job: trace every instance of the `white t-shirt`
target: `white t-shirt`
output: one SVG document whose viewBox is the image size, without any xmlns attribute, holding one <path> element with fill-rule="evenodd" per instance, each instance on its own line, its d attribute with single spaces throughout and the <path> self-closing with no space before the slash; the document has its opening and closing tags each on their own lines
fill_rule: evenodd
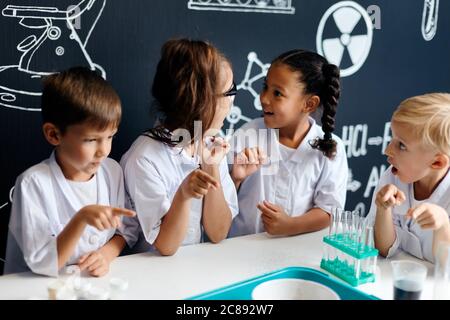
<svg viewBox="0 0 450 320">
<path fill-rule="evenodd" d="M 127 206 L 136 211 L 138 222 L 135 218 L 135 224 L 126 226 L 126 236 L 133 239 L 126 239 L 128 243 L 138 241 L 138 236 L 141 231 L 140 241 L 135 251 L 154 249 L 147 244 L 152 245 L 158 236 L 162 217 L 166 214 L 170 207 L 176 192 L 186 176 L 199 167 L 197 160 L 187 155 L 185 151 L 179 148 L 173 148 L 147 136 L 139 136 L 122 158 L 120 163 L 124 171 Z M 195 244 L 201 242 L 203 238 L 201 219 L 202 219 L 202 199 L 192 199 L 188 231 L 181 245 Z M 232 217 L 238 214 L 238 202 L 234 184 L 229 174 L 225 157 L 220 165 L 220 171 L 221 183 L 225 198 L 231 211 Z M 148 244 L 142 243 L 143 237 Z"/>
<path fill-rule="evenodd" d="M 75 195 L 80 201 L 82 203 L 85 205 L 93 204 L 97 203 L 97 184 L 95 176 L 89 180 L 84 182 L 67 180 L 67 181 Z"/>
<path fill-rule="evenodd" d="M 332 160 L 328 159 L 321 151 L 312 148 L 309 142 L 317 137 L 323 137 L 323 132 L 313 119 L 309 118 L 311 126 L 306 136 L 296 150 L 280 145 L 276 129 L 266 129 L 263 118 L 258 118 L 244 125 L 241 129 L 237 130 L 231 142 L 234 153 L 239 153 L 246 147 L 254 147 L 259 146 L 269 158 L 268 164 L 263 166 L 253 174 L 245 179 L 241 185 L 238 193 L 239 207 L 239 214 L 233 221 L 230 236 L 236 236 L 256 233 L 264 231 L 257 204 L 265 200 L 283 207 L 286 213 L 291 216 L 299 216 L 314 208 L 320 208 L 329 213 L 333 207 L 344 208 L 345 203 L 348 172 L 346 153 L 342 142 L 337 136 L 333 135 L 333 139 L 337 142 L 337 156 Z"/>
<path fill-rule="evenodd" d="M 448 213 L 450 209 L 450 174 L 447 174 L 428 199 L 421 201 L 414 200 L 414 195 L 413 184 L 406 184 L 400 181 L 398 177 L 392 174 L 392 165 L 383 174 L 373 194 L 371 207 L 367 217 L 373 224 L 376 216 L 376 207 L 375 203 L 376 195 L 381 188 L 388 184 L 392 184 L 396 186 L 405 194 L 406 200 L 402 205 L 393 207 L 392 212 L 393 221 L 396 233 L 396 238 L 391 248 L 389 249 L 387 257 L 392 257 L 400 249 L 405 251 L 421 259 L 425 259 L 432 262 L 434 261 L 432 249 L 433 235 L 433 230 L 423 230 L 417 223 L 412 223 L 411 219 L 405 219 L 405 215 L 409 209 L 418 205 L 421 203 L 426 202 L 438 205 L 445 209 Z"/>
</svg>

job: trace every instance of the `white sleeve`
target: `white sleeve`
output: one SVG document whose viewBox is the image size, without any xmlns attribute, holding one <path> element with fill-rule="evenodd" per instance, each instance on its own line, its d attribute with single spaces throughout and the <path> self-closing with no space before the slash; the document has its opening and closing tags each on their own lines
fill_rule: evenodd
<svg viewBox="0 0 450 320">
<path fill-rule="evenodd" d="M 35 273 L 54 277 L 58 276 L 57 234 L 52 233 L 52 226 L 45 209 L 52 205 L 47 202 L 55 200 L 47 199 L 45 193 L 49 190 L 49 186 L 45 186 L 33 179 L 24 179 L 18 178 L 14 191 L 14 196 L 11 213 L 9 228 L 19 248 L 28 267 Z M 14 270 L 14 265 L 10 267 Z M 21 253 L 14 253 L 16 255 Z"/>
<path fill-rule="evenodd" d="M 146 240 L 151 244 L 155 241 L 159 233 L 160 226 L 162 217 L 167 213 L 171 205 L 170 199 L 168 197 L 168 191 L 160 175 L 152 163 L 142 156 L 141 158 L 128 162 L 125 168 L 125 181 L 129 195 L 132 207 L 136 211 L 139 222 Z"/>
<path fill-rule="evenodd" d="M 221 181 L 224 197 L 230 209 L 232 215 L 232 219 L 237 215 L 239 211 L 238 206 L 238 201 L 236 189 L 234 184 L 228 171 L 227 163 L 225 157 L 220 164 L 220 171 Z"/>
<path fill-rule="evenodd" d="M 386 258 L 390 258 L 391 257 L 397 253 L 401 243 L 401 238 L 403 238 L 404 230 L 403 231 L 400 225 L 400 221 L 398 220 L 398 216 L 393 216 L 393 221 L 395 232 L 395 238 L 394 242 L 390 248 L 389 249 Z"/>
<path fill-rule="evenodd" d="M 138 238 L 139 230 L 139 223 L 136 217 L 130 217 L 122 216 L 121 219 L 122 224 L 118 229 L 117 227 L 116 233 L 124 238 L 128 246 L 131 248 L 136 244 Z M 114 179 L 114 184 L 111 185 L 117 186 L 117 194 L 111 200 L 111 205 L 117 207 L 122 208 L 126 208 L 134 210 L 129 203 L 129 201 L 125 201 L 125 195 L 124 178 L 121 166 L 120 171 L 116 173 L 117 177 L 112 177 L 109 179 Z"/>
<path fill-rule="evenodd" d="M 331 213 L 332 208 L 335 207 L 344 208 L 345 206 L 347 188 L 348 172 L 348 167 L 346 155 L 344 147 L 339 143 L 337 146 L 338 150 L 335 158 L 331 160 L 330 159 L 326 159 L 325 165 L 315 189 L 314 200 L 314 206 L 320 208 L 326 212 Z"/>
</svg>

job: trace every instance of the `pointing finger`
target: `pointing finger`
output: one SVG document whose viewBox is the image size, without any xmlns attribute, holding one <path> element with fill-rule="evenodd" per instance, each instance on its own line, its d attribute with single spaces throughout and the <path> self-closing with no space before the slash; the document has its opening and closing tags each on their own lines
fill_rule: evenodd
<svg viewBox="0 0 450 320">
<path fill-rule="evenodd" d="M 119 215 L 123 215 L 129 217 L 133 217 L 137 214 L 133 211 L 128 209 L 123 208 L 113 207 L 112 210 L 112 214 L 116 216 Z"/>
</svg>

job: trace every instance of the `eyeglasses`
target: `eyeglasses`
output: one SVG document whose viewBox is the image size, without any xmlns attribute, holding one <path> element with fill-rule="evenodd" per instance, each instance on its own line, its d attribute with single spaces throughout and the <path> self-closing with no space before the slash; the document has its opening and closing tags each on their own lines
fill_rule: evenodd
<svg viewBox="0 0 450 320">
<path fill-rule="evenodd" d="M 224 93 L 223 94 L 224 97 L 233 96 L 235 96 L 237 93 L 237 88 L 235 83 L 233 80 L 232 86 L 229 90 Z"/>
</svg>

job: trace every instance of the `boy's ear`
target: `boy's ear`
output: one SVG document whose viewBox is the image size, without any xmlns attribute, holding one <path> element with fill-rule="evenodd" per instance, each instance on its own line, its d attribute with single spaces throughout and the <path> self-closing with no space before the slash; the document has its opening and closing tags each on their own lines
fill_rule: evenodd
<svg viewBox="0 0 450 320">
<path fill-rule="evenodd" d="M 436 169 L 440 169 L 448 167 L 450 164 L 450 160 L 448 156 L 444 154 L 440 153 L 438 153 L 435 157 L 435 158 L 432 164 L 431 163 L 431 168 Z"/>
<path fill-rule="evenodd" d="M 318 107 L 320 104 L 320 97 L 317 96 L 317 95 L 313 95 L 307 99 L 306 104 L 304 110 L 305 112 L 310 113 L 315 112 Z"/>
<path fill-rule="evenodd" d="M 43 126 L 43 132 L 46 139 L 51 145 L 55 146 L 59 145 L 60 141 L 61 134 L 60 131 L 54 124 L 50 123 L 44 123 Z"/>
</svg>

